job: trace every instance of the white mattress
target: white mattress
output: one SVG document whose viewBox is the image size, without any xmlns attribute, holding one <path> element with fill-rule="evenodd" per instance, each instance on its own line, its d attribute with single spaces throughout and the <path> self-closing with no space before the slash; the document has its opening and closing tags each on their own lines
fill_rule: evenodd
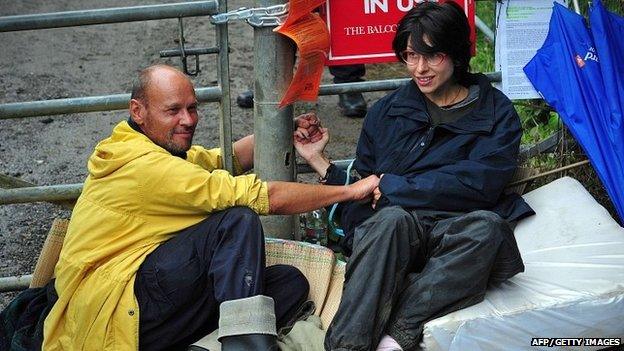
<svg viewBox="0 0 624 351">
<path fill-rule="evenodd" d="M 537 214 L 522 221 L 516 227 L 515 234 L 526 268 L 524 273 L 519 274 L 501 285 L 488 289 L 484 302 L 428 322 L 425 326 L 422 347 L 427 350 L 477 351 L 484 350 L 590 350 L 605 348 L 584 346 L 572 347 L 531 347 L 532 338 L 624 338 L 624 231 L 591 196 L 578 181 L 566 176 L 523 196 Z"/>
</svg>

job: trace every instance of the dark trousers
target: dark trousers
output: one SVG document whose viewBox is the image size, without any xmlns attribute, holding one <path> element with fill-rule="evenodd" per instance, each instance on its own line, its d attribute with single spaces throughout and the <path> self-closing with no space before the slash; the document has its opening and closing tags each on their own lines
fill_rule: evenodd
<svg viewBox="0 0 624 351">
<path fill-rule="evenodd" d="M 330 73 L 334 76 L 334 83 L 340 83 L 357 82 L 362 81 L 365 74 L 365 64 L 352 64 L 354 65 L 330 66 L 329 69 Z"/>
<path fill-rule="evenodd" d="M 300 271 L 291 266 L 279 265 L 265 268 L 264 235 L 258 215 L 247 207 L 235 207 L 211 215 L 203 221 L 180 232 L 174 237 L 161 245 L 149 255 L 138 270 L 134 288 L 140 311 L 139 345 L 141 350 L 184 350 L 190 344 L 218 328 L 219 304 L 225 301 L 263 294 L 274 298 L 278 328 L 289 322 L 294 316 L 299 306 L 306 300 L 309 289 L 308 282 Z"/>
<path fill-rule="evenodd" d="M 514 237 L 508 223 L 492 212 L 478 211 L 463 215 L 435 220 L 420 217 L 399 207 L 389 207 L 381 210 L 355 229 L 353 252 L 347 264 L 343 294 L 339 308 L 328 330 L 325 341 L 325 350 L 374 350 L 384 334 L 389 334 L 406 350 L 414 349 L 420 340 L 424 323 L 432 319 L 477 303 L 483 300 L 489 278 L 498 256 L 499 249 L 509 236 Z"/>
</svg>

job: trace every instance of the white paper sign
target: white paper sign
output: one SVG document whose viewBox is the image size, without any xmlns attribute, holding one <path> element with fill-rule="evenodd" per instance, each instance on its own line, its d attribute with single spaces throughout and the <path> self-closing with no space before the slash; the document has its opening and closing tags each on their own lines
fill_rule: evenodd
<svg viewBox="0 0 624 351">
<path fill-rule="evenodd" d="M 495 61 L 496 70 L 502 72 L 502 82 L 496 85 L 512 100 L 541 98 L 524 73 L 523 68 L 533 57 L 544 42 L 548 32 L 550 19 L 553 7 L 553 1 L 545 0 L 505 0 L 497 3 L 496 16 L 497 26 L 496 30 Z M 567 0 L 555 0 L 563 5 L 567 7 Z"/>
</svg>

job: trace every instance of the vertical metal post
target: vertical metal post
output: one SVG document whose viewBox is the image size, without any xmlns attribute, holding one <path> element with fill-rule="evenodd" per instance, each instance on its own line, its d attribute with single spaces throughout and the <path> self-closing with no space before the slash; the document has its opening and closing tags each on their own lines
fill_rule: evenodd
<svg viewBox="0 0 624 351">
<path fill-rule="evenodd" d="M 217 74 L 222 94 L 219 106 L 220 118 L 219 124 L 220 128 L 220 145 L 223 164 L 223 168 L 233 174 L 233 165 L 232 156 L 233 152 L 232 145 L 232 132 L 231 111 L 229 60 L 228 23 L 216 24 L 216 37 L 219 49 Z M 219 13 L 227 13 L 227 0 L 221 0 L 219 3 Z"/>
<path fill-rule="evenodd" d="M 581 14 L 580 7 L 578 1 L 579 0 L 573 0 L 572 3 L 573 1 L 574 10 L 577 14 Z"/>
<path fill-rule="evenodd" d="M 293 111 L 292 105 L 282 109 L 278 108 L 279 101 L 285 92 L 293 76 L 294 54 L 293 44 L 285 37 L 273 32 L 271 27 L 255 27 L 254 32 L 254 128 L 255 139 L 254 162 L 254 171 L 264 180 L 273 180 L 290 181 L 294 180 L 295 157 L 292 143 Z M 263 218 L 264 231 L 267 235 L 282 238 L 292 238 L 295 230 L 295 216 L 269 216 Z M 285 0 L 256 0 L 256 7 L 264 7 L 282 4 Z"/>
</svg>

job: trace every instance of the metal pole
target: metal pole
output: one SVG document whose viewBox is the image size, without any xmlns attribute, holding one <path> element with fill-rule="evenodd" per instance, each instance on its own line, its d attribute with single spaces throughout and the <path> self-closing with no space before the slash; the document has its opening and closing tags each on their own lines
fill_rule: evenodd
<svg viewBox="0 0 624 351">
<path fill-rule="evenodd" d="M 205 48 L 185 48 L 185 54 L 188 56 L 196 55 L 217 54 L 219 53 L 219 47 L 207 47 Z M 159 51 L 159 56 L 163 58 L 166 57 L 179 57 L 183 55 L 180 49 L 167 49 Z"/>
<path fill-rule="evenodd" d="M 12 16 L 0 17 L 0 32 L 53 28 L 100 24 L 153 20 L 160 19 L 210 15 L 217 13 L 218 0 L 210 0 L 208 1 L 202 1 L 167 4 L 88 10 Z"/>
<path fill-rule="evenodd" d="M 254 169 L 261 179 L 270 180 L 293 181 L 294 177 L 295 156 L 292 143 L 293 113 L 293 107 L 289 106 L 282 109 L 278 107 L 279 101 L 285 92 L 293 76 L 294 54 L 294 49 L 290 41 L 285 37 L 273 32 L 271 27 L 254 27 L 254 130 L 255 138 L 254 161 Z M 274 236 L 280 238 L 292 238 L 295 230 L 295 216 L 270 216 L 263 218 L 263 226 L 268 236 Z M 256 7 L 264 7 L 282 4 L 285 0 L 256 0 Z"/>
<path fill-rule="evenodd" d="M 578 1 L 579 0 L 573 0 L 572 3 L 573 1 L 574 10 L 576 13 L 580 15 L 581 13 L 580 7 Z"/>
<path fill-rule="evenodd" d="M 48 201 L 73 200 L 77 199 L 81 192 L 83 184 L 63 184 L 65 185 L 41 186 L 29 187 L 10 189 L 0 189 L 0 204 L 27 203 L 41 201 Z"/>
<path fill-rule="evenodd" d="M 322 85 L 320 86 L 319 95 L 335 95 L 344 93 L 355 92 L 387 91 L 396 89 L 410 81 L 411 81 L 411 78 L 403 78 L 399 79 L 394 79 L 346 83 Z M 484 73 L 492 82 L 501 82 L 501 72 Z"/>
<path fill-rule="evenodd" d="M 130 98 L 130 94 L 117 94 L 113 95 L 73 98 L 36 101 L 14 103 L 0 104 L 0 120 L 6 119 L 75 113 L 118 110 L 127 109 Z M 220 87 L 196 88 L 196 94 L 199 102 L 218 102 L 222 93 Z"/>
<path fill-rule="evenodd" d="M 494 43 L 495 41 L 495 35 L 493 31 L 488 27 L 486 23 L 481 20 L 478 16 L 475 16 L 475 22 L 476 26 L 486 37 L 489 42 Z"/>
<path fill-rule="evenodd" d="M 33 187 L 38 185 L 28 182 L 24 181 L 18 178 L 12 177 L 2 174 L 0 174 L 0 188 L 10 188 L 8 189 L 16 188 Z M 51 203 L 59 205 L 63 207 L 72 210 L 75 204 L 75 201 L 55 201 Z"/>
<path fill-rule="evenodd" d="M 219 123 L 220 131 L 220 144 L 223 166 L 223 168 L 233 174 L 234 169 L 232 157 L 233 152 L 232 143 L 231 101 L 230 95 L 229 50 L 228 23 L 216 24 L 216 38 L 219 49 L 217 73 L 222 94 L 219 107 L 220 117 Z M 219 6 L 219 13 L 227 13 L 227 0 L 222 0 Z"/>
<path fill-rule="evenodd" d="M 32 275 L 20 275 L 22 276 L 4 277 L 0 278 L 0 292 L 6 292 L 24 290 L 28 288 L 32 279 Z"/>
</svg>

